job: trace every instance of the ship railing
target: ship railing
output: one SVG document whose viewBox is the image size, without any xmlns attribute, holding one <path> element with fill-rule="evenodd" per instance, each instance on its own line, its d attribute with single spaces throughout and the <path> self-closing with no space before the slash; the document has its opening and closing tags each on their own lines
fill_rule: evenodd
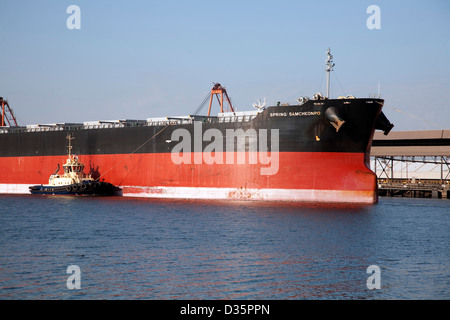
<svg viewBox="0 0 450 320">
<path fill-rule="evenodd" d="M 123 127 L 124 125 L 118 121 L 91 121 L 89 122 L 84 122 L 83 128 L 86 129 L 95 129 L 112 128 Z"/>
<path fill-rule="evenodd" d="M 58 123 L 56 124 L 41 124 L 22 126 L 5 127 L 1 127 L 0 133 L 7 133 L 28 132 L 36 132 L 51 131 L 74 130 L 80 129 L 84 127 L 83 124 L 75 123 Z"/>
<path fill-rule="evenodd" d="M 5 127 L 0 127 L 0 134 L 2 133 L 19 132 L 25 132 L 27 131 L 27 127 L 25 126 L 11 126 L 13 127 L 7 126 L 3 126 Z"/>
<path fill-rule="evenodd" d="M 146 120 L 131 120 L 128 119 L 124 120 L 110 120 L 92 121 L 84 122 L 83 124 L 83 128 L 86 129 L 93 129 L 112 128 L 133 127 L 142 126 L 146 124 Z"/>
<path fill-rule="evenodd" d="M 248 114 L 246 115 L 230 115 L 218 117 L 218 119 L 217 119 L 219 123 L 236 122 L 248 122 L 254 119 L 257 115 L 252 114 Z"/>
<path fill-rule="evenodd" d="M 144 125 L 149 126 L 161 126 L 174 125 L 181 124 L 182 122 L 186 123 L 186 121 L 183 121 L 179 119 L 160 118 L 148 118 L 146 124 Z M 191 122 L 187 121 L 188 122 L 190 123 Z"/>
<path fill-rule="evenodd" d="M 140 122 L 137 120 L 112 120 L 110 121 L 98 121 L 100 127 L 105 128 L 118 128 L 130 126 L 134 126 Z"/>
<path fill-rule="evenodd" d="M 195 119 L 190 116 L 185 116 L 181 117 L 167 117 L 167 119 L 170 123 L 171 124 L 192 124 Z"/>
<path fill-rule="evenodd" d="M 254 119 L 257 115 L 263 111 L 262 109 L 260 110 L 249 111 L 239 112 L 230 112 L 220 113 L 218 114 L 218 118 L 219 122 L 248 122 Z"/>
<path fill-rule="evenodd" d="M 218 116 L 207 116 L 193 115 L 177 117 L 149 118 L 145 120 L 114 120 L 90 121 L 82 123 L 66 123 L 44 124 L 27 125 L 27 126 L 0 127 L 0 133 L 23 132 L 61 131 L 66 130 L 92 129 L 115 128 L 129 127 L 150 126 L 163 126 L 170 125 L 191 124 L 195 121 L 200 121 L 204 123 L 221 123 L 244 122 L 248 122 L 252 120 L 260 113 L 251 111 L 249 112 L 231 112 L 219 114 Z"/>
</svg>

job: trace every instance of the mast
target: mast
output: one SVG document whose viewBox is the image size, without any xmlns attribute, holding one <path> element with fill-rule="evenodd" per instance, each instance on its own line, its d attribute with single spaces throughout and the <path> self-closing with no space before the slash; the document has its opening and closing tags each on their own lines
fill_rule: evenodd
<svg viewBox="0 0 450 320">
<path fill-rule="evenodd" d="M 325 71 L 327 72 L 327 92 L 326 97 L 329 98 L 330 86 L 330 72 L 334 70 L 332 69 L 335 65 L 333 62 L 333 57 L 330 52 L 330 48 L 329 47 L 326 53 L 327 53 L 326 67 Z"/>
<path fill-rule="evenodd" d="M 68 150 L 68 156 L 70 159 L 72 147 L 71 144 L 71 140 L 76 139 L 69 134 L 66 137 L 66 138 L 68 141 L 69 145 L 67 146 Z"/>
</svg>

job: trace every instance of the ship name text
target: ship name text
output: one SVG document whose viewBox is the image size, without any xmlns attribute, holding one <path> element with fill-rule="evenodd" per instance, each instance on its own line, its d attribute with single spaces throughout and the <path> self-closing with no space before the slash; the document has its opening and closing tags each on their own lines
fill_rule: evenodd
<svg viewBox="0 0 450 320">
<path fill-rule="evenodd" d="M 285 117 L 290 116 L 288 117 L 303 116 L 320 116 L 322 112 L 318 111 L 293 111 L 291 112 L 274 112 L 270 113 L 270 117 Z"/>
</svg>

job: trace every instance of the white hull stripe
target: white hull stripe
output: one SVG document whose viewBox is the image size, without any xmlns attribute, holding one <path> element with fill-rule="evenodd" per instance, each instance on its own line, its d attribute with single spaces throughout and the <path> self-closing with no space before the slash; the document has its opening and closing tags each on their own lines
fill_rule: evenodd
<svg viewBox="0 0 450 320">
<path fill-rule="evenodd" d="M 30 184 L 0 184 L 0 194 L 30 194 L 29 189 Z"/>
<path fill-rule="evenodd" d="M 161 198 L 194 199 L 224 199 L 247 200 L 286 201 L 328 202 L 339 203 L 377 203 L 377 198 L 375 192 L 369 191 L 329 190 L 299 189 L 248 189 L 226 188 L 206 188 L 184 187 L 150 187 L 128 186 L 122 186 L 122 195 L 126 197 Z M 29 189 L 30 184 L 0 184 L 0 194 L 30 194 Z"/>
<path fill-rule="evenodd" d="M 123 196 L 136 197 L 161 198 L 207 199 L 224 199 L 247 200 L 284 201 L 332 202 L 345 203 L 373 203 L 377 202 L 376 192 L 368 191 L 325 190 L 299 189 L 247 189 L 225 188 L 205 188 L 183 187 L 133 187 L 123 186 Z"/>
</svg>

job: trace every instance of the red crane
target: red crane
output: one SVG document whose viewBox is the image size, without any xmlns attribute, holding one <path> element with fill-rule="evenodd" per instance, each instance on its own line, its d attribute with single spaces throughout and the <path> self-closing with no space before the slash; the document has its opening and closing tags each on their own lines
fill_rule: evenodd
<svg viewBox="0 0 450 320">
<path fill-rule="evenodd" d="M 208 116 L 210 116 L 212 102 L 213 100 L 213 96 L 215 95 L 220 105 L 222 114 L 224 111 L 224 95 L 225 97 L 225 102 L 229 102 L 228 103 L 230 110 L 228 111 L 234 112 L 234 110 L 232 106 L 231 101 L 227 93 L 226 89 L 219 84 L 220 83 L 215 83 L 212 89 L 211 90 L 209 106 L 208 112 Z M 219 98 L 219 94 L 220 96 L 220 101 Z"/>
<path fill-rule="evenodd" d="M 0 96 L 1 111 L 0 109 L 1 126 L 10 126 L 15 125 L 13 126 L 18 126 L 16 119 L 8 103 L 9 102 L 1 97 Z"/>
</svg>

